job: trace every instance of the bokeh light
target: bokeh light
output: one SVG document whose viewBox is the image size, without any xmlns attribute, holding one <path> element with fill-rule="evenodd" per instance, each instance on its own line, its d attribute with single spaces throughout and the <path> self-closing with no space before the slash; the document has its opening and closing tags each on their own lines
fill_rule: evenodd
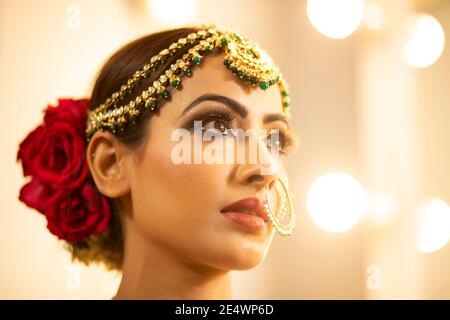
<svg viewBox="0 0 450 320">
<path fill-rule="evenodd" d="M 450 237 L 450 208 L 446 202 L 440 199 L 436 198 L 428 201 L 419 207 L 419 235 L 417 241 L 417 250 L 423 253 L 429 253 L 437 251 L 446 245 Z"/>
<path fill-rule="evenodd" d="M 407 62 L 410 66 L 417 68 L 425 68 L 435 63 L 441 55 L 445 46 L 445 35 L 442 27 L 438 20 L 430 15 L 421 14 L 412 20 L 411 30 L 411 35 L 404 47 L 404 55 Z"/>
<path fill-rule="evenodd" d="M 331 38 L 340 39 L 347 37 L 357 29 L 364 15 L 364 0 L 307 0 L 307 14 L 309 19 L 312 24 L 318 31 Z"/>
<path fill-rule="evenodd" d="M 322 229 L 332 232 L 343 232 L 348 230 L 356 224 L 364 212 L 366 200 L 365 192 L 358 181 L 348 174 L 342 173 L 331 173 L 321 177 L 315 181 L 308 192 L 307 201 L 307 206 L 309 214 L 314 222 Z"/>
<path fill-rule="evenodd" d="M 197 0 L 149 0 L 149 7 L 152 15 L 160 21 L 170 26 L 177 26 L 192 23 L 196 17 L 197 11 Z"/>
</svg>

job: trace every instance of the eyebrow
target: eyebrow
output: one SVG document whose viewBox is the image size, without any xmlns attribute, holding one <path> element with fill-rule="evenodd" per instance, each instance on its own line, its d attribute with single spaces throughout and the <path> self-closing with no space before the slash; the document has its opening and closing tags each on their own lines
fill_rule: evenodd
<svg viewBox="0 0 450 320">
<path fill-rule="evenodd" d="M 224 104 L 230 108 L 235 112 L 241 116 L 242 118 L 246 118 L 248 114 L 248 109 L 243 105 L 237 101 L 232 99 L 225 96 L 214 94 L 207 93 L 200 96 L 193 101 L 185 108 L 180 116 L 184 114 L 193 108 L 200 103 L 204 101 L 214 101 L 219 102 Z"/>
<path fill-rule="evenodd" d="M 187 106 L 183 111 L 180 116 L 180 117 L 187 112 L 195 107 L 195 106 L 204 101 L 215 101 L 221 103 L 225 105 L 231 109 L 243 118 L 246 118 L 248 114 L 248 108 L 243 105 L 239 102 L 226 96 L 208 93 L 207 93 L 198 97 Z M 273 113 L 263 116 L 263 123 L 266 124 L 271 122 L 280 121 L 284 122 L 289 128 L 290 126 L 288 118 L 284 114 L 280 113 Z"/>
<path fill-rule="evenodd" d="M 290 123 L 288 119 L 284 114 L 278 113 L 270 113 L 272 114 L 268 114 L 263 117 L 263 123 L 266 124 L 271 122 L 280 121 L 284 122 L 289 129 L 290 127 Z"/>
</svg>

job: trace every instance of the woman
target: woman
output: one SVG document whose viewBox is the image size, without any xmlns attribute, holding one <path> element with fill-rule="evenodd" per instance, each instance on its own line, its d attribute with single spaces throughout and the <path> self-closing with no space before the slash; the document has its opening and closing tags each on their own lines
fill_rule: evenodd
<svg viewBox="0 0 450 320">
<path fill-rule="evenodd" d="M 85 263 L 102 262 L 111 269 L 121 270 L 123 276 L 115 299 L 230 299 L 230 270 L 244 270 L 258 266 L 266 254 L 275 231 L 284 236 L 291 234 L 295 222 L 290 195 L 286 188 L 285 156 L 295 143 L 289 124 L 289 99 L 286 82 L 268 55 L 254 43 L 236 33 L 211 26 L 169 30 L 147 36 L 130 43 L 113 55 L 100 71 L 89 100 L 60 99 L 58 107 L 49 107 L 46 111 L 43 124 L 30 133 L 20 146 L 18 158 L 22 163 L 25 176 L 31 176 L 31 180 L 21 189 L 20 200 L 44 214 L 50 231 L 68 244 L 74 258 Z"/>
</svg>

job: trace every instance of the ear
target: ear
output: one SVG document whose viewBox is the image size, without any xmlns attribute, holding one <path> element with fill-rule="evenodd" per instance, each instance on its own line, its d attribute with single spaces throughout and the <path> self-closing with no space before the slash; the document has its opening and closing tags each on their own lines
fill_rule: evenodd
<svg viewBox="0 0 450 320">
<path fill-rule="evenodd" d="M 111 198 L 116 198 L 125 195 L 130 192 L 130 185 L 127 172 L 128 168 L 126 154 L 124 149 L 117 137 L 110 132 L 106 131 L 99 131 L 94 134 L 89 143 L 87 149 L 87 159 L 91 174 L 99 191 L 104 195 Z"/>
</svg>

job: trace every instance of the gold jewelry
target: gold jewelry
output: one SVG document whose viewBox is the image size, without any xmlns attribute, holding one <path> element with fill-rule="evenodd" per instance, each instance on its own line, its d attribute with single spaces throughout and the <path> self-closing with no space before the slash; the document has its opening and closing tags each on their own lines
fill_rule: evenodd
<svg viewBox="0 0 450 320">
<path fill-rule="evenodd" d="M 210 53 L 216 48 L 221 48 L 225 53 L 224 65 L 239 78 L 247 83 L 265 90 L 274 84 L 278 84 L 282 99 L 283 109 L 289 117 L 288 109 L 290 102 L 287 84 L 279 70 L 274 64 L 271 58 L 255 43 L 233 31 L 220 29 L 213 24 L 176 41 L 153 57 L 140 70 L 136 71 L 120 89 L 119 91 L 115 92 L 100 105 L 88 114 L 88 120 L 86 132 L 88 142 L 96 131 L 105 129 L 114 133 L 118 130 L 124 131 L 126 124 L 133 124 L 141 113 L 147 111 L 155 111 L 170 96 L 169 89 L 180 89 L 183 77 L 190 76 L 192 68 L 201 63 L 205 55 Z M 161 72 L 158 78 L 147 88 L 140 93 L 137 97 L 126 104 L 121 106 L 120 101 L 127 97 L 140 83 L 144 79 L 149 78 L 156 69 L 169 57 L 180 51 L 188 45 L 193 45 L 181 58 Z"/>
<path fill-rule="evenodd" d="M 293 211 L 292 196 L 289 192 L 285 184 L 280 177 L 275 180 L 280 183 L 285 194 L 281 199 L 281 204 L 279 208 L 275 214 L 268 198 L 269 190 L 269 185 L 266 186 L 266 202 L 263 208 L 270 220 L 279 235 L 284 236 L 291 236 L 292 232 L 295 225 L 296 216 Z M 289 221 L 286 225 L 282 225 L 281 221 L 286 214 L 287 213 L 289 214 Z M 288 204 L 289 208 L 288 212 L 286 209 L 286 201 Z"/>
</svg>

